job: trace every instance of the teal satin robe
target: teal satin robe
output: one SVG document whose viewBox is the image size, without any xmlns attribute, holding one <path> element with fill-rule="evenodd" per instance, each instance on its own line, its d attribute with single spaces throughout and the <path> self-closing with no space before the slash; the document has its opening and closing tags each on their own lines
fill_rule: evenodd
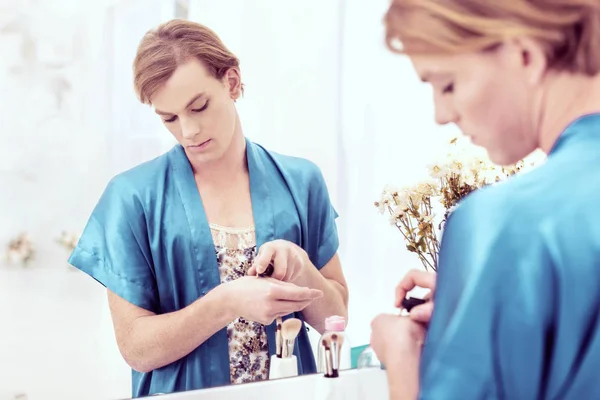
<svg viewBox="0 0 600 400">
<path fill-rule="evenodd" d="M 434 314 L 428 332 L 421 365 L 421 399 L 449 400 L 510 399 L 600 399 L 600 114 L 583 116 L 568 126 L 555 144 L 543 166 L 493 187 L 477 192 L 465 199 L 447 223 L 441 246 Z"/>
<path fill-rule="evenodd" d="M 182 147 L 178 145 L 167 153 L 113 178 L 98 202 L 69 261 L 74 266 L 80 269 L 129 302 L 158 314 L 176 311 L 187 306 L 220 284 L 216 255 L 209 227 L 190 164 Z M 280 155 L 269 151 L 247 140 L 246 147 L 257 248 L 264 243 L 277 239 L 284 239 L 295 243 L 305 249 L 314 265 L 320 269 L 335 255 L 339 243 L 335 221 L 337 214 L 331 204 L 323 176 L 316 165 L 304 159 Z M 227 333 L 225 327 L 183 359 L 148 373 L 133 372 L 132 392 L 134 397 L 227 385 L 230 381 Z M 306 331 L 302 328 L 295 349 L 300 374 L 316 373 L 315 362 Z M 267 327 L 269 354 L 275 354 L 274 324 Z M 292 316 L 302 319 L 302 314 L 298 313 Z"/>
</svg>

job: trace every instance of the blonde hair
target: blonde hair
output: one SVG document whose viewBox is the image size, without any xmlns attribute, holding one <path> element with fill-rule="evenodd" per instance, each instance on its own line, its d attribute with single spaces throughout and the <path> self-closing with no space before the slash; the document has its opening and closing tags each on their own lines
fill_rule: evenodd
<svg viewBox="0 0 600 400">
<path fill-rule="evenodd" d="M 193 58 L 198 59 L 216 79 L 222 79 L 227 71 L 234 67 L 239 68 L 239 60 L 232 52 L 228 50 L 217 35 L 210 29 L 200 24 L 185 20 L 175 19 L 160 25 L 145 34 L 138 47 L 137 53 L 133 63 L 134 79 L 134 88 L 141 102 L 150 105 L 152 95 L 169 79 L 179 65 Z"/>
<path fill-rule="evenodd" d="M 600 72 L 600 0 L 393 0 L 384 19 L 386 27 L 386 44 L 392 51 L 407 54 L 454 54 L 480 51 L 496 47 L 505 40 L 517 37 L 530 37 L 540 42 L 545 50 L 549 68 L 594 76 Z"/>
</svg>

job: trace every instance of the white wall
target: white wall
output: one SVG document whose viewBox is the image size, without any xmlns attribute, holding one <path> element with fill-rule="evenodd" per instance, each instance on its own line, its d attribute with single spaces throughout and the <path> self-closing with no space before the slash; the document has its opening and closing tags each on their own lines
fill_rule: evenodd
<svg viewBox="0 0 600 400">
<path fill-rule="evenodd" d="M 78 399 L 101 400 L 123 398 L 130 394 L 130 373 L 126 364 L 122 361 L 115 343 L 104 290 L 96 283 L 77 271 L 70 271 L 65 263 L 44 264 L 40 263 L 25 271 L 0 267 L 0 314 L 2 318 L 2 331 L 0 345 L 0 400 L 12 400 L 15 394 L 26 393 L 29 400 L 74 400 Z"/>
<path fill-rule="evenodd" d="M 104 290 L 82 274 L 68 270 L 66 262 L 68 252 L 55 243 L 62 231 L 79 232 L 110 175 L 109 149 L 104 122 L 108 116 L 105 82 L 101 82 L 102 70 L 97 68 L 101 53 L 101 35 L 93 35 L 92 26 L 103 26 L 102 12 L 99 19 L 87 18 L 97 10 L 93 7 L 81 14 L 72 13 L 73 9 L 64 2 L 42 3 L 39 9 L 26 8 L 23 1 L 2 9 L 2 24 L 14 18 L 15 33 L 0 35 L 0 186 L 0 243 L 4 244 L 21 232 L 29 233 L 36 249 L 36 258 L 26 269 L 0 261 L 0 400 L 12 399 L 15 394 L 26 393 L 29 400 L 54 399 L 103 399 L 123 397 L 129 393 L 129 371 L 121 360 L 115 345 Z M 61 103 L 57 103 L 56 90 L 63 83 L 68 86 Z M 35 58 L 21 59 L 22 50 L 29 40 L 34 46 L 25 47 Z M 24 75 L 12 74 L 14 67 L 20 68 Z M 64 64 L 63 68 L 53 69 L 48 64 Z"/>
<path fill-rule="evenodd" d="M 341 252 L 344 257 L 344 268 L 351 291 L 350 304 L 350 329 L 355 344 L 368 344 L 370 333 L 370 321 L 380 312 L 396 312 L 393 308 L 395 285 L 410 268 L 422 268 L 415 256 L 407 251 L 400 233 L 390 226 L 387 217 L 378 214 L 374 204 L 386 184 L 404 185 L 416 182 L 426 176 L 426 166 L 444 147 L 449 134 L 457 132 L 451 128 L 441 128 L 434 123 L 430 88 L 418 79 L 407 58 L 390 53 L 384 45 L 383 16 L 389 4 L 389 0 L 345 0 L 343 10 L 343 30 L 340 107 L 339 160 L 338 200 L 340 212 Z"/>
</svg>

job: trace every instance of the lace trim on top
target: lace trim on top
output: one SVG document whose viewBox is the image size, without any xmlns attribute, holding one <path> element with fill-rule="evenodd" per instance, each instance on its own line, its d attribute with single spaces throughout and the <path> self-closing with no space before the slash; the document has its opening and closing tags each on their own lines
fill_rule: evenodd
<svg viewBox="0 0 600 400">
<path fill-rule="evenodd" d="M 230 250 L 244 250 L 250 248 L 255 248 L 256 244 L 255 237 L 255 227 L 243 228 L 235 228 L 225 227 L 214 224 L 210 224 L 210 227 L 214 243 L 216 247 L 226 248 Z"/>
</svg>

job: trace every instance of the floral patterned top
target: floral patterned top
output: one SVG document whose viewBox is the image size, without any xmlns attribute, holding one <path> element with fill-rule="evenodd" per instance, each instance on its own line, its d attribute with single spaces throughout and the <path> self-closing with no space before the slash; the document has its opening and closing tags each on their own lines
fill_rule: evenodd
<svg viewBox="0 0 600 400">
<path fill-rule="evenodd" d="M 267 338 L 265 327 L 259 323 L 238 318 L 228 325 L 227 329 L 229 349 L 230 369 L 230 379 L 232 384 L 245 383 L 264 380 L 268 379 L 269 371 L 269 358 Z M 253 262 L 256 250 L 255 232 L 254 228 L 239 229 L 229 228 L 211 224 L 210 226 L 218 262 L 220 277 L 222 284 L 245 276 Z"/>
</svg>

